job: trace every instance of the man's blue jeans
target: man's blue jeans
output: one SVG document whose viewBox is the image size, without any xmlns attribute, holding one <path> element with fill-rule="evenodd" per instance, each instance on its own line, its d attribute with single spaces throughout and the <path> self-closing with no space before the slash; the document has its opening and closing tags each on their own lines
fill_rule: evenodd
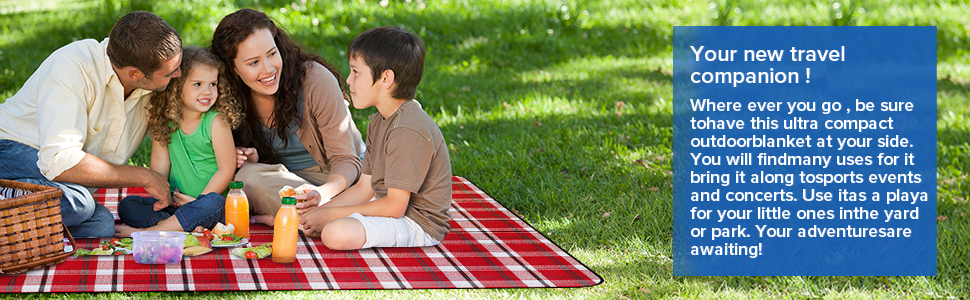
<svg viewBox="0 0 970 300">
<path fill-rule="evenodd" d="M 159 211 L 153 211 L 153 204 L 159 200 L 154 198 L 138 196 L 128 196 L 119 203 L 119 217 L 125 224 L 137 228 L 145 228 L 153 226 L 160 221 L 167 219 L 172 216 L 176 217 L 182 227 L 183 231 L 190 232 L 198 226 L 212 228 L 219 222 L 224 222 L 224 208 L 226 200 L 222 195 L 215 193 L 209 193 L 198 196 L 195 200 L 177 208 L 171 206 Z"/>
<path fill-rule="evenodd" d="M 9 140 L 0 140 L 0 178 L 4 179 L 56 187 L 63 191 L 60 206 L 63 222 L 74 237 L 109 237 L 114 235 L 114 219 L 109 210 L 101 204 L 97 204 L 88 188 L 77 184 L 51 181 L 42 175 L 36 163 L 38 159 L 38 150 L 26 145 Z"/>
</svg>

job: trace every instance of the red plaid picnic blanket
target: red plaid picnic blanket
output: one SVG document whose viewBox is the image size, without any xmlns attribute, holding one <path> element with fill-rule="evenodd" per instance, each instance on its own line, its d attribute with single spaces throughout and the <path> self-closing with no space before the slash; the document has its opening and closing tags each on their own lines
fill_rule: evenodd
<svg viewBox="0 0 970 300">
<path fill-rule="evenodd" d="M 319 241 L 301 235 L 298 242 L 297 262 L 289 264 L 278 264 L 269 259 L 245 259 L 229 255 L 230 248 L 216 248 L 212 252 L 194 257 L 185 257 L 179 264 L 157 265 L 137 264 L 132 256 L 84 256 L 68 259 L 59 265 L 15 275 L 0 275 L 0 293 L 56 292 L 209 291 L 244 290 L 398 289 L 480 288 L 572 287 L 592 286 L 603 282 L 600 277 L 466 179 L 455 176 L 453 180 L 452 230 L 440 244 L 432 247 L 380 248 L 351 251 L 332 251 Z M 143 189 L 108 189 L 98 191 L 95 197 L 115 213 L 118 201 L 129 195 L 148 195 Z M 272 242 L 272 228 L 255 224 L 251 228 L 251 243 L 257 245 Z M 78 248 L 93 249 L 106 239 L 77 239 Z"/>
</svg>

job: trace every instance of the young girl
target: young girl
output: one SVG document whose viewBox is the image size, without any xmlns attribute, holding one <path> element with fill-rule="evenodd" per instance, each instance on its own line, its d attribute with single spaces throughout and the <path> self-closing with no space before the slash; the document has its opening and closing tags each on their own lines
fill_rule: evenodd
<svg viewBox="0 0 970 300">
<path fill-rule="evenodd" d="M 219 59 L 207 50 L 199 47 L 185 47 L 182 53 L 181 69 L 183 76 L 173 79 L 166 90 L 153 96 L 148 108 L 149 118 L 149 131 L 152 141 L 150 168 L 168 178 L 173 192 L 173 205 L 157 211 L 152 207 L 158 199 L 136 196 L 125 197 L 119 204 L 118 210 L 121 220 L 128 225 L 116 225 L 115 236 L 128 237 L 132 232 L 144 230 L 191 231 L 199 227 L 211 228 L 224 217 L 225 193 L 235 173 L 236 161 L 234 144 L 231 130 L 239 125 L 242 119 L 239 106 L 228 89 L 224 75 L 224 66 Z"/>
</svg>

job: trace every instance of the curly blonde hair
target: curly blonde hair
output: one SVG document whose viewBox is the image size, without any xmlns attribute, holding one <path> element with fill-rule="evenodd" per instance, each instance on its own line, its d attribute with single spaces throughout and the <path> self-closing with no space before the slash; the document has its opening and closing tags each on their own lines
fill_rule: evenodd
<svg viewBox="0 0 970 300">
<path fill-rule="evenodd" d="M 206 49 L 198 47 L 184 47 L 182 51 L 182 58 L 180 66 L 183 75 L 171 80 L 166 90 L 158 93 L 152 97 L 147 107 L 149 118 L 148 124 L 149 128 L 149 133 L 152 139 L 166 145 L 170 143 L 172 133 L 179 129 L 178 121 L 181 115 L 181 110 L 183 105 L 182 92 L 186 79 L 194 67 L 202 64 L 218 69 L 219 76 L 218 81 L 218 97 L 212 109 L 222 114 L 232 130 L 238 128 L 244 118 L 239 102 L 229 85 L 223 63 L 213 54 Z"/>
</svg>

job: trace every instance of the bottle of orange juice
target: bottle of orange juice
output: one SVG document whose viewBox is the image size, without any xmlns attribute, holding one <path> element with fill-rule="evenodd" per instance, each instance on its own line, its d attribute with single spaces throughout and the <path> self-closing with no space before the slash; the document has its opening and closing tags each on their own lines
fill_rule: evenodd
<svg viewBox="0 0 970 300">
<path fill-rule="evenodd" d="M 242 189 L 244 185 L 242 181 L 235 181 L 230 183 L 230 191 L 226 199 L 225 210 L 225 219 L 228 224 L 232 224 L 235 228 L 233 234 L 245 238 L 249 238 L 249 226 L 250 222 L 249 217 L 249 211 L 248 198 Z"/>
<path fill-rule="evenodd" d="M 277 214 L 274 223 L 274 227 L 272 253 L 272 261 L 279 263 L 291 263 L 295 261 L 295 257 L 296 249 L 299 220 L 295 205 L 297 202 L 295 198 L 289 197 L 282 197 L 282 205 Z"/>
</svg>

